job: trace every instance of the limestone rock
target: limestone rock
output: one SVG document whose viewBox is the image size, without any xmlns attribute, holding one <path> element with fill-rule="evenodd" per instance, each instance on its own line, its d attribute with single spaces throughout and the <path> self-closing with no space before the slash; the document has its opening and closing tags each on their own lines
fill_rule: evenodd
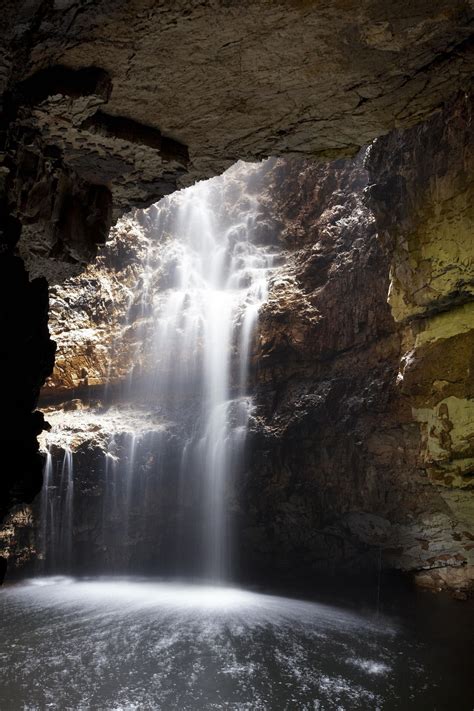
<svg viewBox="0 0 474 711">
<path fill-rule="evenodd" d="M 302 576 L 345 570 L 369 573 L 379 565 L 423 573 L 419 584 L 435 579 L 461 594 L 467 594 L 472 546 L 472 499 L 468 469 L 472 460 L 471 405 L 469 304 L 456 305 L 452 321 L 444 325 L 444 312 L 413 323 L 413 332 L 393 318 L 387 299 L 390 265 L 396 254 L 393 240 L 378 237 L 376 220 L 365 199 L 369 176 L 364 166 L 366 150 L 355 159 L 318 164 L 294 159 L 275 159 L 254 166 L 242 191 L 238 166 L 232 169 L 216 202 L 222 226 L 245 207 L 245 193 L 253 189 L 260 199 L 255 221 L 256 239 L 278 251 L 278 265 L 270 282 L 268 301 L 260 313 L 258 337 L 252 357 L 252 376 L 255 399 L 250 431 L 248 465 L 229 502 L 238 532 L 242 572 Z M 52 288 L 51 327 L 59 349 L 55 370 L 45 390 L 45 400 L 66 400 L 68 413 L 46 414 L 53 425 L 58 422 L 57 457 L 70 444 L 97 475 L 97 483 L 88 474 L 84 486 L 84 510 L 93 510 L 103 498 L 104 455 L 112 436 L 123 437 L 138 425 L 103 416 L 103 423 L 76 398 L 101 399 L 107 382 L 120 388 L 133 367 L 146 371 L 150 367 L 147 334 L 151 329 L 152 312 L 143 295 L 166 286 L 167 274 L 160 269 L 160 251 L 173 230 L 172 205 L 181 198 L 177 195 L 162 202 L 161 241 L 149 229 L 155 207 L 120 221 L 96 260 L 83 273 Z M 156 267 L 154 284 L 145 291 L 140 282 L 140 268 L 146 254 Z M 100 537 L 87 513 L 87 526 L 81 534 L 85 553 L 90 537 Z M 162 543 L 167 533 L 156 523 L 156 535 Z M 133 543 L 137 552 L 143 544 L 137 532 Z M 455 355 L 444 348 L 447 340 Z"/>
<path fill-rule="evenodd" d="M 396 5 L 385 0 L 361 2 L 356 8 L 343 0 L 327 2 L 246 0 L 237 4 L 223 0 L 164 0 L 91 0 L 85 3 L 74 0 L 3 0 L 0 34 L 0 215 L 1 219 L 0 254 L 7 256 L 6 270 L 14 250 L 24 259 L 33 277 L 45 276 L 54 284 L 80 272 L 107 238 L 111 224 L 128 208 L 148 205 L 181 186 L 221 172 L 238 159 L 252 160 L 284 154 L 321 158 L 354 155 L 361 146 L 394 127 L 412 126 L 436 109 L 451 93 L 468 86 L 474 65 L 472 45 L 472 7 L 468 0 L 441 0 L 434 5 L 418 0 Z M 426 256 L 434 264 L 430 286 L 420 288 L 421 306 L 445 281 L 455 284 L 427 249 Z M 445 233 L 450 253 L 463 249 L 456 238 L 456 212 L 465 205 L 462 195 L 448 206 L 452 217 Z M 30 419 L 34 404 L 24 405 L 13 428 L 19 432 Z M 40 460 L 26 464 L 32 478 L 40 480 Z M 33 375 L 28 401 L 36 399 L 38 377 Z M 26 426 L 29 451 L 36 451 L 30 427 Z M 407 268 L 407 259 L 402 260 L 396 274 Z M 14 447 L 15 438 L 5 440 L 5 448 Z M 50 368 L 41 368 L 43 379 Z"/>
<path fill-rule="evenodd" d="M 253 160 L 285 154 L 320 158 L 352 155 L 365 144 L 394 127 L 410 126 L 426 117 L 451 94 L 469 84 L 474 64 L 471 39 L 473 10 L 467 0 L 441 0 L 434 8 L 419 0 L 395 9 L 386 1 L 360 3 L 356 9 L 339 0 L 327 3 L 246 1 L 236 6 L 224 0 L 216 2 L 131 0 L 94 0 L 85 6 L 76 2 L 5 2 L 1 72 L 6 132 L 4 165 L 9 172 L 8 196 L 13 212 L 24 225 L 36 225 L 25 232 L 21 254 L 31 251 L 44 259 L 40 268 L 53 274 L 46 260 L 80 265 L 87 262 L 115 219 L 132 206 L 144 207 L 181 186 L 222 172 L 238 159 Z"/>
<path fill-rule="evenodd" d="M 422 434 L 420 460 L 428 479 L 446 503 L 451 522 L 463 522 L 464 528 L 452 534 L 462 543 L 458 561 L 465 573 L 453 571 L 452 585 L 467 588 L 472 582 L 473 559 L 470 538 L 474 521 L 474 503 L 472 493 L 474 464 L 472 444 L 474 440 L 474 317 L 473 308 L 474 224 L 472 208 L 474 195 L 473 171 L 474 163 L 472 113 L 473 99 L 471 94 L 460 94 L 425 124 L 404 132 L 395 132 L 375 142 L 368 156 L 367 164 L 372 184 L 368 190 L 368 201 L 375 214 L 379 231 L 393 250 L 389 302 L 395 319 L 401 322 L 402 346 L 398 385 L 416 420 L 421 423 Z M 426 575 L 420 579 L 425 585 L 449 587 L 451 558 L 443 563 L 441 558 L 432 557 L 431 564 L 444 570 L 435 576 Z"/>
</svg>

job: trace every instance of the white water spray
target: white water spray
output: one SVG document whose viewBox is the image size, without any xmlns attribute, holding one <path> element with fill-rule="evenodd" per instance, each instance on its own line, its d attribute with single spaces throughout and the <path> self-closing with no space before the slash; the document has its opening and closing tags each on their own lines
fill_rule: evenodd
<svg viewBox="0 0 474 711">
<path fill-rule="evenodd" d="M 232 505 L 232 485 L 242 466 L 251 402 L 249 390 L 249 368 L 259 310 L 267 297 L 267 282 L 274 264 L 275 250 L 258 242 L 258 199 L 247 190 L 246 171 L 256 170 L 243 164 L 225 175 L 178 192 L 144 214 L 151 246 L 143 262 L 135 293 L 131 293 L 125 329 L 135 334 L 136 350 L 120 406 L 136 405 L 150 412 L 158 412 L 165 423 L 171 423 L 178 434 L 171 447 L 175 448 L 174 464 L 175 470 L 177 495 L 175 524 L 176 556 L 175 574 L 185 574 L 178 561 L 193 558 L 193 574 L 211 581 L 224 581 L 231 576 L 232 533 L 229 512 Z M 123 550 L 133 557 L 132 547 L 140 540 L 152 540 L 148 531 L 143 531 L 145 509 L 153 507 L 144 471 L 148 464 L 151 439 L 131 430 L 118 448 L 111 440 L 103 462 L 105 491 L 102 506 L 104 550 L 118 543 L 110 537 L 110 519 L 119 519 Z M 59 499 L 51 542 L 66 565 L 73 560 L 72 517 L 74 495 L 71 451 L 66 449 L 59 484 Z M 153 458 L 159 461 L 165 438 L 158 434 L 153 441 Z M 226 212 L 228 190 L 235 194 Z M 115 342 L 112 355 L 119 350 Z"/>
<path fill-rule="evenodd" d="M 223 230 L 216 217 L 216 181 L 206 181 L 182 192 L 173 198 L 173 237 L 164 245 L 161 268 L 167 279 L 166 291 L 155 294 L 153 343 L 155 367 L 151 384 L 147 384 L 148 395 L 156 402 L 166 402 L 168 407 L 181 406 L 191 397 L 199 397 L 201 402 L 197 425 L 186 443 L 181 467 L 184 478 L 199 477 L 201 486 L 202 548 L 202 575 L 211 580 L 226 579 L 230 565 L 230 532 L 227 525 L 225 494 L 241 461 L 251 399 L 246 396 L 251 344 L 260 307 L 267 295 L 267 279 L 274 259 L 270 251 L 252 242 L 257 200 L 247 199 L 247 212 Z M 157 222 L 163 230 L 163 219 Z"/>
</svg>

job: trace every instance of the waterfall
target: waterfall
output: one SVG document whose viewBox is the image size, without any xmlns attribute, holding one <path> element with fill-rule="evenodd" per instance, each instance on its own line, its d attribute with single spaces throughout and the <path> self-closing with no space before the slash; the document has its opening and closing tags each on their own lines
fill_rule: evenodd
<svg viewBox="0 0 474 711">
<path fill-rule="evenodd" d="M 65 444 L 61 451 L 61 457 L 55 462 L 51 450 L 47 446 L 43 479 L 43 487 L 39 507 L 38 549 L 44 570 L 66 572 L 71 568 L 73 552 L 73 520 L 74 498 L 74 465 L 73 452 L 69 445 Z"/>
<path fill-rule="evenodd" d="M 43 486 L 41 494 L 40 507 L 40 517 L 39 544 L 38 549 L 43 562 L 45 558 L 48 550 L 47 534 L 48 528 L 48 520 L 50 517 L 49 505 L 50 507 L 50 488 L 52 480 L 53 470 L 53 464 L 51 452 L 48 447 L 46 454 L 43 476 Z"/>
<path fill-rule="evenodd" d="M 235 174 L 227 174 L 176 193 L 143 214 L 151 245 L 143 262 L 135 293 L 131 294 L 124 334 L 134 329 L 138 341 L 126 386 L 117 407 L 136 406 L 146 413 L 159 414 L 171 434 L 167 441 L 163 430 L 149 436 L 132 429 L 120 439 L 112 437 L 102 461 L 104 488 L 102 503 L 102 547 L 105 552 L 120 543 L 137 560 L 138 533 L 151 544 L 145 557 L 160 566 L 159 554 L 154 559 L 153 508 L 161 497 L 157 481 L 174 476 L 176 492 L 175 512 L 167 524 L 174 527 L 175 574 L 186 573 L 186 566 L 201 578 L 216 582 L 226 580 L 232 575 L 232 532 L 231 517 L 233 484 L 242 467 L 252 399 L 249 389 L 249 367 L 259 310 L 267 297 L 267 284 L 275 259 L 274 249 L 257 241 L 258 198 L 245 190 L 245 165 L 240 166 L 238 189 L 243 193 L 242 208 L 226 212 L 226 190 L 236 187 Z M 53 543 L 66 565 L 73 555 L 72 520 L 75 493 L 73 483 L 73 455 L 69 449 L 64 451 L 54 526 L 62 542 Z M 121 521 L 120 537 L 107 533 L 117 518 Z M 150 519 L 150 530 L 146 529 L 145 516 Z M 51 486 L 51 475 L 44 486 Z"/>
<path fill-rule="evenodd" d="M 259 308 L 266 297 L 266 284 L 273 257 L 269 251 L 252 243 L 252 236 L 257 200 L 250 201 L 247 211 L 223 232 L 216 216 L 215 181 L 207 181 L 181 192 L 176 198 L 172 217 L 174 225 L 173 235 L 164 248 L 160 270 L 167 278 L 167 289 L 155 295 L 154 307 L 153 348 L 155 367 L 146 388 L 153 402 L 165 403 L 170 409 L 196 398 L 201 401 L 196 423 L 187 440 L 181 467 L 181 475 L 186 483 L 198 476 L 202 489 L 201 573 L 208 579 L 219 580 L 228 576 L 230 564 L 230 544 L 225 512 L 225 490 L 240 463 L 250 403 L 246 393 L 251 340 Z"/>
</svg>

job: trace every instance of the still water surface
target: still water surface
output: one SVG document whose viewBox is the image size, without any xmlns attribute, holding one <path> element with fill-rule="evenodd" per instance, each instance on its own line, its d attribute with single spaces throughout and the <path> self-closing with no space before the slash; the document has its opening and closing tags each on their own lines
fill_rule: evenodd
<svg viewBox="0 0 474 711">
<path fill-rule="evenodd" d="M 138 580 L 44 578 L 13 585 L 0 591 L 1 657 L 0 680 L 0 707 L 3 711 L 56 709 L 138 710 L 178 710 L 213 709 L 254 710 L 451 709 L 459 711 L 473 707 L 468 684 L 468 661 L 457 644 L 459 637 L 451 627 L 454 641 L 415 629 L 409 617 L 362 614 L 346 608 L 225 587 L 211 587 Z M 458 630 L 461 636 L 470 634 L 467 628 Z M 433 613 L 433 627 L 440 622 Z"/>
</svg>

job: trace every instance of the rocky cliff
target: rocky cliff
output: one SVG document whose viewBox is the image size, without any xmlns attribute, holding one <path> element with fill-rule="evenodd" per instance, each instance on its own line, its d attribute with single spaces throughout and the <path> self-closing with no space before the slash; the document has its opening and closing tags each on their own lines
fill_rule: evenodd
<svg viewBox="0 0 474 711">
<path fill-rule="evenodd" d="M 46 283 L 28 281 L 20 257 L 33 277 L 45 277 L 53 284 L 81 271 L 104 242 L 115 219 L 133 206 L 146 206 L 183 185 L 221 172 L 236 160 L 287 154 L 318 158 L 354 155 L 362 145 L 395 126 L 411 126 L 423 119 L 453 92 L 469 84 L 474 62 L 472 48 L 472 8 L 467 0 L 442 0 L 434 6 L 420 0 L 394 5 L 383 0 L 360 2 L 356 9 L 343 0 L 299 2 L 240 2 L 188 0 L 158 3 L 151 0 L 23 0 L 4 0 L 0 33 L 0 218 L 0 269 L 3 276 L 2 318 L 4 341 L 0 362 L 4 373 L 23 372 L 3 390 L 2 451 L 22 451 L 3 479 L 0 494 L 2 512 L 17 502 L 30 500 L 40 488 L 42 460 L 37 456 L 36 433 L 44 426 L 35 410 L 38 390 L 53 367 L 53 347 L 46 328 Z M 24 321 L 21 334 L 13 325 Z"/>
<path fill-rule="evenodd" d="M 448 588 L 461 598 L 470 592 L 473 577 L 472 442 L 472 324 L 468 319 L 472 302 L 472 154 L 471 97 L 460 94 L 429 121 L 413 129 L 393 133 L 362 150 L 355 159 L 318 163 L 294 159 L 273 159 L 255 167 L 246 186 L 257 194 L 256 238 L 279 251 L 279 265 L 270 281 L 268 301 L 260 313 L 257 343 L 253 354 L 252 385 L 255 406 L 249 436 L 249 455 L 244 474 L 229 494 L 228 502 L 238 533 L 241 574 L 302 578 L 341 571 L 366 572 L 378 567 L 414 572 L 419 584 L 435 589 Z M 59 347 L 55 370 L 44 392 L 49 401 L 79 397 L 96 405 L 103 396 L 106 380 L 122 394 L 132 359 L 135 369 L 147 369 L 145 342 L 149 318 L 140 266 L 145 258 L 157 264 L 155 290 L 167 281 L 160 269 L 160 245 L 150 238 L 147 213 L 138 213 L 120 221 L 94 263 L 81 274 L 53 288 L 51 295 L 51 326 Z M 104 457 L 111 439 L 80 409 L 61 416 L 62 430 L 83 432 L 77 446 L 89 474 L 84 479 L 84 505 L 88 512 L 101 509 Z M 151 515 L 163 553 L 170 550 L 170 503 L 176 499 L 176 481 L 165 477 L 167 485 Z M 221 220 L 244 208 L 237 166 L 221 200 Z M 93 568 L 94 552 L 104 548 L 104 534 L 87 515 L 90 527 L 77 534 L 85 552 L 84 561 Z M 139 535 L 119 553 L 139 560 L 143 552 Z M 117 427 L 115 448 L 126 441 L 134 427 L 122 419 Z M 146 449 L 141 467 L 152 476 L 154 456 Z M 167 429 L 163 439 L 182 436 L 175 429 Z"/>
<path fill-rule="evenodd" d="M 271 193 L 280 225 L 280 237 L 291 252 L 260 318 L 260 344 L 256 357 L 259 416 L 255 461 L 242 494 L 252 519 L 241 524 L 256 565 L 308 573 L 343 561 L 357 568 L 373 563 L 375 545 L 383 565 L 417 572 L 417 583 L 434 589 L 449 588 L 463 596 L 473 585 L 473 399 L 473 263 L 474 259 L 472 95 L 461 94 L 429 121 L 410 130 L 394 132 L 372 144 L 363 158 L 324 165 L 277 162 Z"/>
<path fill-rule="evenodd" d="M 406 331 L 394 318 L 386 298 L 390 285 L 389 267 L 396 259 L 393 242 L 380 239 L 373 214 L 367 206 L 369 176 L 360 161 L 319 166 L 284 162 L 277 165 L 277 203 L 282 206 L 282 237 L 292 248 L 288 262 L 271 288 L 269 302 L 261 314 L 259 348 L 256 355 L 257 400 L 259 404 L 252 464 L 241 492 L 243 500 L 242 536 L 248 540 L 246 552 L 257 568 L 306 575 L 347 567 L 354 570 L 371 569 L 379 559 L 384 567 L 418 572 L 418 583 L 435 588 L 449 587 L 463 596 L 472 585 L 472 489 L 469 484 L 469 461 L 463 477 L 440 486 L 440 477 L 429 473 L 434 459 L 426 453 L 427 424 L 420 425 L 420 387 L 411 392 L 402 382 L 398 371 L 405 362 Z M 472 420 L 462 414 L 458 427 L 465 427 L 458 453 L 437 455 L 447 469 L 457 468 L 472 434 Z M 458 379 L 464 384 L 473 376 L 461 353 L 454 347 L 452 370 L 460 360 Z M 284 199 L 299 189 L 304 203 Z M 437 369 L 444 369 L 450 349 L 443 360 L 435 360 Z M 469 397 L 469 389 L 457 383 L 456 389 Z M 417 354 L 413 356 L 412 367 L 417 368 Z"/>
<path fill-rule="evenodd" d="M 368 192 L 368 203 L 373 211 L 381 238 L 392 252 L 388 300 L 401 337 L 401 355 L 396 387 L 410 407 L 411 417 L 420 424 L 421 442 L 418 462 L 424 476 L 444 504 L 435 528 L 439 533 L 449 521 L 458 520 L 459 526 L 452 534 L 453 541 L 458 541 L 457 570 L 442 565 L 453 561 L 444 550 L 429 556 L 432 572 L 421 575 L 419 580 L 428 586 L 450 584 L 449 579 L 472 581 L 473 520 L 474 426 L 474 302 L 474 211 L 472 94 L 461 94 L 451 101 L 429 121 L 415 129 L 393 133 L 376 141 L 369 153 L 367 164 L 372 184 Z M 432 552 L 433 544 L 428 540 L 427 550 Z"/>
</svg>

